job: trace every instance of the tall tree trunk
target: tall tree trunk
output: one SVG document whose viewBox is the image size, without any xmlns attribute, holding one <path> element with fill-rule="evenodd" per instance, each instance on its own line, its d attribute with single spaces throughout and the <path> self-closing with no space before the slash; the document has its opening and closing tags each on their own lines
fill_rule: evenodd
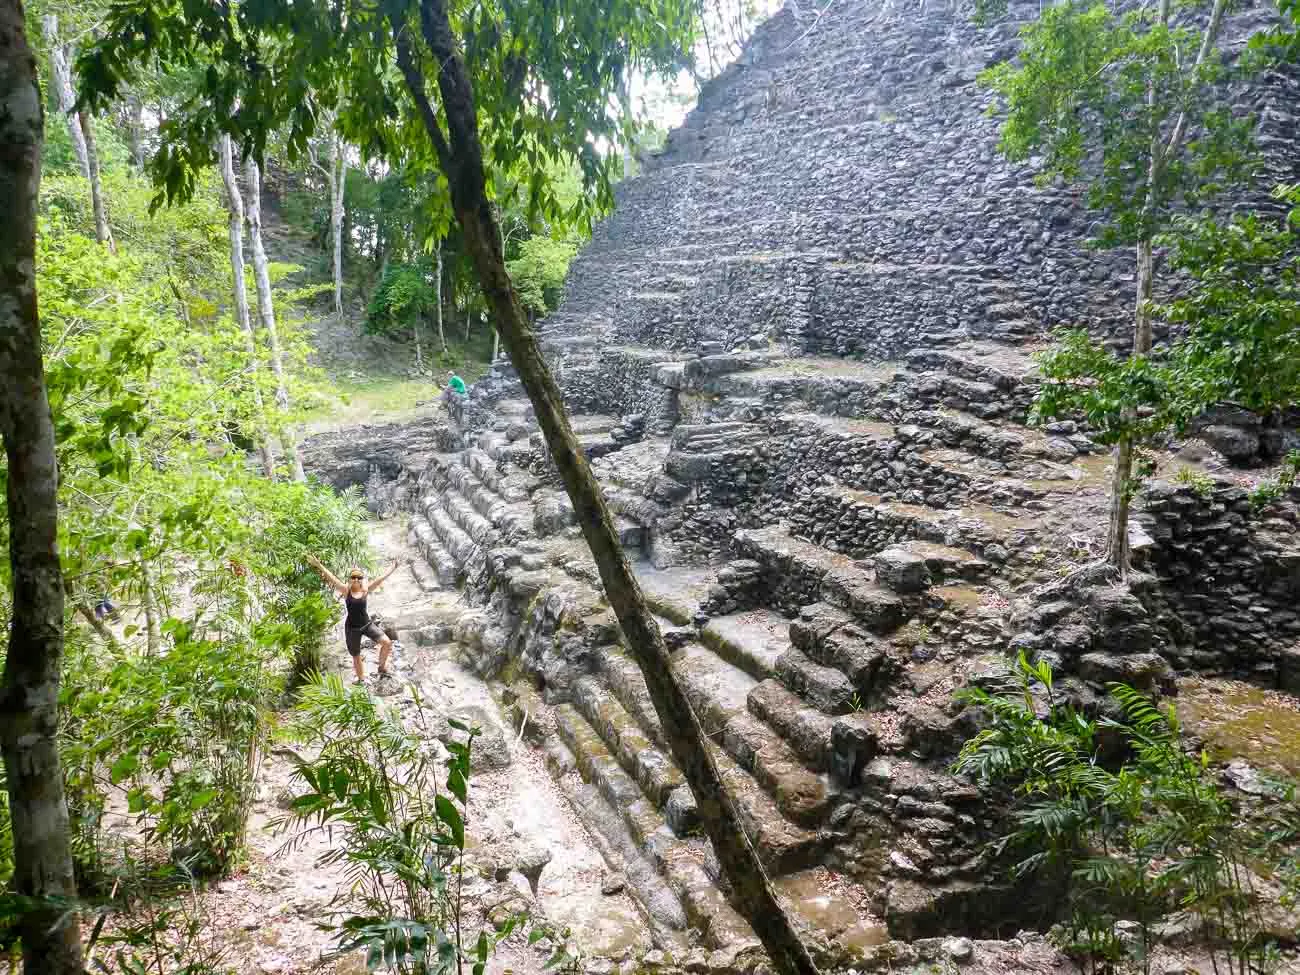
<svg viewBox="0 0 1300 975">
<path fill-rule="evenodd" d="M 92 204 L 97 240 L 108 249 L 110 253 L 117 253 L 109 221 L 98 158 L 96 140 L 91 119 L 85 111 L 79 111 L 77 115 L 79 125 L 84 138 Z"/>
<path fill-rule="evenodd" d="M 448 347 L 445 335 L 443 320 L 443 274 L 444 268 L 442 250 L 442 241 L 440 238 L 435 247 L 436 274 L 435 272 L 436 314 L 437 335 L 444 356 L 448 351 Z"/>
<path fill-rule="evenodd" d="M 220 141 L 220 164 L 228 201 L 230 254 L 236 315 L 243 337 L 253 384 L 254 409 L 260 426 L 255 441 L 264 472 L 269 479 L 274 480 L 276 475 L 274 459 L 268 437 L 266 411 L 259 382 L 258 353 L 248 305 L 244 263 L 243 228 L 245 216 L 242 196 L 234 168 L 232 139 L 224 134 Z"/>
<path fill-rule="evenodd" d="M 35 274 L 36 213 L 44 119 L 36 63 L 26 38 L 21 0 L 0 0 L 0 185 L 0 195 L 9 209 L 0 224 L 0 432 L 7 460 L 7 502 L 12 593 L 10 630 L 0 694 L 0 745 L 6 774 L 13 849 L 13 891 L 29 901 L 19 924 L 25 971 L 31 975 L 79 975 L 83 970 L 77 915 L 70 909 L 76 892 L 69 838 L 69 822 L 57 745 L 60 663 L 63 647 L 64 589 L 57 544 L 57 469 L 53 423 L 45 385 Z"/>
<path fill-rule="evenodd" d="M 499 354 L 500 331 L 494 327 L 493 334 L 493 343 L 490 362 L 494 363 L 497 359 Z"/>
<path fill-rule="evenodd" d="M 258 162 L 250 157 L 246 164 L 249 197 L 247 207 L 260 321 L 268 336 L 272 369 L 276 383 L 276 401 L 281 411 L 287 413 L 290 405 L 273 305 L 268 260 L 263 243 L 260 201 L 261 183 Z M 290 464 L 293 481 L 305 481 L 305 474 L 291 425 L 285 420 L 279 434 L 283 451 Z"/>
<path fill-rule="evenodd" d="M 342 137 L 336 133 L 333 137 L 330 176 L 331 202 L 331 220 L 334 302 L 335 313 L 341 315 L 343 311 L 342 295 L 343 291 L 343 246 L 344 200 L 346 169 L 346 159 Z"/>
<path fill-rule="evenodd" d="M 466 313 L 464 333 L 464 342 L 467 346 L 471 335 L 472 307 L 469 296 L 467 298 Z"/>
<path fill-rule="evenodd" d="M 454 210 L 481 285 L 507 349 L 527 393 L 601 575 L 604 588 L 619 621 L 628 648 L 643 673 L 673 757 L 682 770 L 698 805 L 701 821 L 731 887 L 739 909 L 763 943 L 779 973 L 813 973 L 817 969 L 782 908 L 706 743 L 705 733 L 673 671 L 668 651 L 619 543 L 608 508 L 569 423 L 558 388 L 523 313 L 507 271 L 486 185 L 470 78 L 448 16 L 446 0 L 420 0 L 422 35 L 440 69 L 436 78 L 448 127 L 447 137 L 429 101 L 400 23 L 393 25 L 398 48 L 398 62 L 449 185 Z"/>
<path fill-rule="evenodd" d="M 1143 210 L 1141 236 L 1136 246 L 1137 288 L 1135 307 L 1133 355 L 1148 355 L 1154 345 L 1150 305 L 1153 294 L 1154 270 L 1152 241 L 1160 185 L 1171 159 L 1181 152 L 1188 125 L 1188 116 L 1185 108 L 1179 113 L 1166 143 L 1158 129 L 1151 137 L 1148 162 L 1147 195 Z M 1128 531 L 1131 502 L 1137 485 L 1132 475 L 1135 444 L 1130 436 L 1124 436 L 1117 445 L 1112 483 L 1111 510 L 1107 539 L 1108 557 L 1111 564 L 1124 575 L 1129 571 L 1131 558 Z M 1193 70 L 1200 68 L 1216 45 L 1228 0 L 1215 0 L 1198 48 Z M 1160 0 L 1157 9 L 1157 22 L 1163 28 L 1169 25 L 1172 0 Z M 1157 102 L 1157 91 L 1154 79 L 1147 84 L 1147 103 L 1149 112 L 1155 117 Z M 1136 416 L 1129 410 L 1123 419 L 1130 424 Z"/>
<path fill-rule="evenodd" d="M 133 164 L 138 172 L 143 173 L 145 167 L 144 122 L 144 107 L 143 100 L 139 94 L 132 92 L 127 96 L 127 123 L 126 127 L 130 153 Z"/>
<path fill-rule="evenodd" d="M 417 313 L 412 320 L 413 335 L 415 348 L 417 372 L 423 374 L 424 369 L 421 340 L 420 323 L 421 314 Z"/>
<path fill-rule="evenodd" d="M 1107 540 L 1108 561 L 1122 574 L 1127 574 L 1130 568 L 1131 558 L 1129 531 L 1131 504 L 1136 484 L 1133 475 L 1135 446 L 1132 436 L 1125 435 L 1119 441 L 1116 448 L 1111 488 L 1111 506 Z M 1137 291 L 1135 300 L 1134 355 L 1148 355 L 1152 349 L 1153 333 L 1150 306 L 1153 290 L 1153 251 L 1151 238 L 1147 237 L 1138 242 L 1136 249 L 1137 277 Z M 1125 410 L 1125 423 L 1131 423 L 1137 418 L 1133 410 Z"/>
<path fill-rule="evenodd" d="M 68 128 L 74 148 L 83 176 L 90 176 L 86 145 L 77 114 L 73 110 L 75 100 L 71 82 L 71 76 L 67 49 L 59 43 L 58 18 L 56 14 L 47 14 L 43 19 L 43 30 L 50 57 L 53 91 L 58 110 Z"/>
</svg>

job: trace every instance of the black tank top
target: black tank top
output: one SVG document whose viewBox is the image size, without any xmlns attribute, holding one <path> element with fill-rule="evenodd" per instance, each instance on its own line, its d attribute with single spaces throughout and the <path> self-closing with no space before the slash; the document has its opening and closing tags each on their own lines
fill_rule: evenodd
<svg viewBox="0 0 1300 975">
<path fill-rule="evenodd" d="M 345 626 L 352 629 L 359 629 L 365 627 L 370 621 L 367 610 L 367 596 L 354 597 L 350 591 L 344 595 L 347 612 Z"/>
</svg>

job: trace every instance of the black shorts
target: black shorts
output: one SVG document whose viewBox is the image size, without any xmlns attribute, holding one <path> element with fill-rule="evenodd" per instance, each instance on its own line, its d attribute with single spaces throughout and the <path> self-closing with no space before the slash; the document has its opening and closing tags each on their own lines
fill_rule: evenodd
<svg viewBox="0 0 1300 975">
<path fill-rule="evenodd" d="M 361 651 L 361 641 L 363 636 L 367 637 L 377 645 L 386 637 L 375 623 L 371 622 L 360 628 L 345 627 L 345 640 L 348 653 L 353 656 L 358 656 Z"/>
</svg>

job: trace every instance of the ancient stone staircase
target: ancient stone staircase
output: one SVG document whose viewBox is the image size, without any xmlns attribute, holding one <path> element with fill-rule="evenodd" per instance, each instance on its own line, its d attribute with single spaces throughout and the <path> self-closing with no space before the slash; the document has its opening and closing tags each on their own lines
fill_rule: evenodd
<svg viewBox="0 0 1300 975">
<path fill-rule="evenodd" d="M 1086 438 L 1067 428 L 1048 435 L 1020 424 L 1034 382 L 1028 349 L 962 340 L 884 365 L 804 359 L 774 350 L 689 359 L 664 351 L 641 379 L 648 397 L 695 421 L 634 442 L 611 442 L 620 403 L 574 422 L 618 517 L 620 536 L 673 652 L 674 664 L 761 856 L 826 962 L 845 963 L 882 937 L 989 931 L 1024 917 L 1024 904 L 987 872 L 989 825 L 973 790 L 949 776 L 945 766 L 972 728 L 950 705 L 952 691 L 967 683 L 1000 680 L 1008 637 L 1006 593 L 1016 584 L 1060 569 L 1035 557 L 1037 543 L 1102 501 L 1103 477 Z M 458 634 L 482 672 L 508 677 L 515 711 L 586 819 L 621 860 L 661 942 L 678 952 L 700 944 L 719 966 L 754 940 L 730 907 L 685 781 L 668 753 L 644 680 L 624 650 L 596 574 L 526 407 L 511 396 L 490 429 L 465 431 L 466 449 L 436 455 L 421 481 L 422 499 L 410 532 L 442 585 L 466 587 L 470 600 Z M 517 387 L 505 373 L 474 394 L 499 397 Z M 847 911 L 823 912 L 827 884 Z M 636 382 L 625 381 L 620 393 L 636 403 Z"/>
</svg>

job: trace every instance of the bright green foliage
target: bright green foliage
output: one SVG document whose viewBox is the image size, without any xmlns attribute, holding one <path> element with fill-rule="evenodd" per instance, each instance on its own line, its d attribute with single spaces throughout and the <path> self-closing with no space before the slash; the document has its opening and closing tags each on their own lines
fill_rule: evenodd
<svg viewBox="0 0 1300 975">
<path fill-rule="evenodd" d="M 268 710 L 288 677 L 319 667 L 320 638 L 339 613 L 336 604 L 322 600 L 318 578 L 303 571 L 306 551 L 332 561 L 365 561 L 360 507 L 355 497 L 336 498 L 328 489 L 267 481 L 251 472 L 244 452 L 261 419 L 252 413 L 250 391 L 259 383 L 271 404 L 268 369 L 248 361 L 237 328 L 225 312 L 230 281 L 224 209 L 208 183 L 185 205 L 147 217 L 148 187 L 120 173 L 105 175 L 119 247 L 114 256 L 94 240 L 85 180 L 71 176 L 45 179 L 37 257 L 47 381 L 60 463 L 60 547 L 69 599 L 61 737 L 77 863 L 86 890 L 111 887 L 131 858 L 174 859 L 203 872 L 227 870 L 240 849 L 258 751 L 266 734 Z M 113 798 L 128 801 L 145 847 L 124 851 L 101 817 Z M 94 636 L 84 627 L 91 608 L 102 596 L 111 598 L 125 617 Z M 287 358 L 300 374 L 304 347 L 286 328 Z M 0 851 L 8 847 L 7 820 L 0 816 Z M 8 534 L 8 513 L 0 506 L 0 538 Z"/>
<path fill-rule="evenodd" d="M 94 106 L 108 104 L 147 64 L 168 70 L 198 68 L 195 97 L 162 124 L 160 150 L 150 165 L 167 201 L 187 198 L 214 160 L 215 137 L 227 130 L 244 149 L 261 158 L 272 132 L 285 132 L 290 158 L 304 152 L 325 110 L 335 109 L 343 134 L 369 158 L 383 158 L 412 172 L 435 173 L 432 151 L 399 75 L 393 71 L 395 29 L 408 31 L 424 77 L 434 79 L 438 69 L 421 46 L 417 5 L 406 0 L 303 5 L 283 0 L 257 0 L 232 7 L 161 0 L 127 0 L 112 6 L 100 41 L 78 57 L 81 95 Z M 556 222 L 574 222 L 611 201 L 610 185 L 619 165 L 617 152 L 601 156 L 593 146 L 627 138 L 629 121 L 610 101 L 632 70 L 674 69 L 692 40 L 696 8 L 691 0 L 628 0 L 609 6 L 578 0 L 458 2 L 449 11 L 473 80 L 487 171 L 501 174 L 523 168 L 529 212 Z M 575 160 L 594 196 L 583 195 L 567 210 L 558 198 L 552 166 Z"/>
<path fill-rule="evenodd" d="M 1195 406 L 1228 402 L 1265 414 L 1300 402 L 1300 237 L 1300 187 L 1287 187 L 1277 194 L 1294 206 L 1285 220 L 1273 222 L 1256 214 L 1239 215 L 1226 222 L 1205 218 L 1179 220 L 1169 237 L 1171 266 L 1187 275 L 1191 283 L 1177 299 L 1159 308 L 1158 314 L 1172 324 L 1186 326 L 1186 335 L 1171 354 L 1178 377 L 1177 394 Z"/>
<path fill-rule="evenodd" d="M 507 265 L 521 302 L 529 311 L 539 316 L 544 315 L 558 306 L 568 269 L 582 242 L 571 236 L 559 240 L 546 236 L 534 236 L 519 244 L 519 256 Z"/>
<path fill-rule="evenodd" d="M 104 669 L 84 646 L 66 669 L 62 702 L 65 742 L 62 754 L 78 844 L 77 857 L 86 887 L 101 890 L 119 858 L 101 846 L 107 841 L 101 821 L 111 791 L 124 791 L 129 811 L 143 827 L 145 837 L 196 874 L 224 873 L 240 849 L 266 728 L 265 713 L 283 671 L 273 666 L 271 641 L 215 631 L 205 634 L 173 619 L 164 628 L 171 640 L 164 654 L 123 656 Z"/>
<path fill-rule="evenodd" d="M 1110 446 L 1127 437 L 1139 443 L 1150 442 L 1191 417 L 1174 411 L 1179 399 L 1175 394 L 1176 380 L 1162 354 L 1120 356 L 1082 330 L 1059 331 L 1057 345 L 1038 356 L 1043 382 L 1031 415 L 1037 422 L 1060 416 L 1082 415 L 1088 421 L 1090 438 Z"/>
<path fill-rule="evenodd" d="M 960 694 L 963 701 L 986 711 L 990 725 L 964 745 L 954 771 L 1012 789 L 1012 827 L 998 847 L 1013 854 L 1016 877 L 1034 876 L 1048 889 L 1059 891 L 1069 915 L 1060 933 L 1063 945 L 1101 971 L 1121 959 L 1148 966 L 1158 923 L 1189 911 L 1203 926 L 1209 944 L 1227 960 L 1229 971 L 1242 974 L 1270 960 L 1274 949 L 1260 938 L 1260 883 L 1295 853 L 1295 825 L 1300 819 L 1294 788 L 1280 785 L 1261 809 L 1245 810 L 1223 792 L 1207 756 L 1186 752 L 1173 706 L 1161 709 L 1132 688 L 1112 684 L 1111 694 L 1121 719 L 1092 720 L 1058 698 L 1048 664 L 1031 664 L 1023 655 L 1018 660 L 1018 692 L 1001 697 L 976 688 Z M 1133 940 L 1118 936 L 1116 922 L 1137 922 Z"/>
<path fill-rule="evenodd" d="M 380 713 L 366 691 L 346 688 L 336 675 L 305 685 L 287 733 L 291 739 L 321 749 L 316 759 L 299 762 L 294 776 L 304 790 L 294 798 L 285 824 L 299 828 L 291 843 L 314 831 L 331 831 L 333 846 L 321 862 L 344 864 L 353 882 L 351 891 L 339 891 L 335 916 L 341 950 L 366 949 L 369 970 L 382 968 L 408 975 L 459 972 L 463 965 L 482 975 L 496 944 L 518 930 L 529 929 L 529 943 L 556 939 L 552 932 L 521 914 L 502 919 L 494 928 L 473 932 L 462 912 L 473 740 L 479 731 L 451 719 L 444 730 L 458 732 L 460 737 L 447 735 L 446 775 L 443 779 L 426 743 L 435 732 L 420 701 L 416 700 L 415 728 L 406 728 L 397 712 Z M 551 959 L 552 966 L 568 959 L 562 942 Z"/>
<path fill-rule="evenodd" d="M 999 146 L 1008 159 L 1019 162 L 1041 154 L 1037 177 L 1043 184 L 1058 178 L 1084 186 L 1088 206 L 1106 213 L 1110 221 L 1099 236 L 1105 247 L 1149 238 L 1166 225 L 1176 202 L 1189 207 L 1210 196 L 1224 181 L 1243 178 L 1250 155 L 1253 119 L 1233 114 L 1215 87 L 1228 73 L 1213 44 L 1202 63 L 1195 58 L 1203 33 L 1198 29 L 1162 24 L 1152 5 L 1122 14 L 1092 0 L 1071 0 L 1045 7 L 1039 19 L 1022 30 L 1023 47 L 1018 58 L 989 67 L 980 78 L 1001 97 L 1006 113 Z M 1180 118 L 1196 132 L 1195 138 L 1170 146 Z M 1204 14 L 1207 3 L 1183 4 Z"/>
<path fill-rule="evenodd" d="M 1292 490 L 1300 476 L 1300 451 L 1292 450 L 1283 460 L 1275 476 L 1258 484 L 1251 492 L 1249 500 L 1256 509 L 1264 508 L 1282 498 Z"/>
<path fill-rule="evenodd" d="M 367 315 L 367 331 L 393 335 L 408 335 L 417 322 L 436 310 L 435 270 L 429 263 L 422 262 L 418 264 L 390 264 L 372 294 Z"/>
</svg>

